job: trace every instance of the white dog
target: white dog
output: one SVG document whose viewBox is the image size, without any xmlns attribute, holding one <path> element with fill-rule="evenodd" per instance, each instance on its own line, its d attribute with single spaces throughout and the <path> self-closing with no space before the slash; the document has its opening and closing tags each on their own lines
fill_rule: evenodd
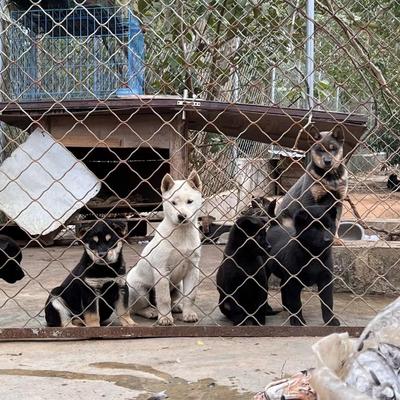
<svg viewBox="0 0 400 400">
<path fill-rule="evenodd" d="M 163 325 L 170 325 L 174 322 L 171 311 L 182 312 L 182 320 L 188 322 L 194 322 L 199 319 L 194 309 L 194 304 L 199 277 L 199 266 L 201 247 L 201 243 L 197 220 L 199 211 L 202 204 L 201 181 L 196 171 L 192 171 L 187 180 L 174 180 L 169 174 L 165 175 L 161 184 L 163 202 L 164 218 L 157 229 L 154 237 L 142 252 L 142 258 L 134 268 L 128 273 L 127 280 L 129 288 L 129 300 L 131 311 L 147 318 L 158 318 L 158 324 Z"/>
</svg>

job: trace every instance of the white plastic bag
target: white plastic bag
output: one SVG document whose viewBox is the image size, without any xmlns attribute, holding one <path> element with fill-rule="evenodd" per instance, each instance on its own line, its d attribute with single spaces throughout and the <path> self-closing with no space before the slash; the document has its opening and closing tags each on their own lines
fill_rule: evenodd
<svg viewBox="0 0 400 400">
<path fill-rule="evenodd" d="M 400 297 L 384 309 L 369 323 L 358 340 L 350 340 L 348 334 L 334 334 L 320 340 L 313 346 L 313 350 L 317 357 L 318 363 L 317 368 L 313 371 L 310 384 L 317 393 L 319 400 L 343 400 L 400 399 L 400 383 L 399 379 L 400 359 Z M 363 388 L 362 392 L 355 387 Z"/>
</svg>

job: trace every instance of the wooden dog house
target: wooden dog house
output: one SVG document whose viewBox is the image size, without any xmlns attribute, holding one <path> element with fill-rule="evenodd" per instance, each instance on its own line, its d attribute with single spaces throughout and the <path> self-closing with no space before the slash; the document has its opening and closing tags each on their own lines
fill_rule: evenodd
<svg viewBox="0 0 400 400">
<path fill-rule="evenodd" d="M 103 101 L 95 100 L 79 100 L 0 103 L 0 120 L 28 132 L 39 126 L 49 132 L 90 168 L 103 182 L 103 190 L 98 201 L 88 205 L 98 213 L 112 213 L 154 210 L 160 203 L 159 187 L 164 173 L 169 172 L 176 178 L 183 178 L 188 172 L 189 130 L 216 133 L 232 138 L 250 139 L 258 142 L 271 143 L 290 148 L 297 144 L 298 149 L 307 150 L 309 144 L 306 132 L 301 132 L 308 120 L 308 110 L 244 104 L 231 104 L 222 102 L 186 99 L 174 96 L 133 96 L 124 98 L 115 98 Z M 366 128 L 367 120 L 365 116 L 314 111 L 312 123 L 320 130 L 328 130 L 341 123 L 345 129 L 345 153 L 352 151 L 358 144 Z M 115 195 L 115 202 L 105 200 Z"/>
</svg>

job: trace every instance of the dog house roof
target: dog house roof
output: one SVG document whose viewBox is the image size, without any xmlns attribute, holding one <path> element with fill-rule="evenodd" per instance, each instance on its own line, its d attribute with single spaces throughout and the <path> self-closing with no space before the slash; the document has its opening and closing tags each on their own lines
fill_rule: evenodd
<svg viewBox="0 0 400 400">
<path fill-rule="evenodd" d="M 60 102 L 49 101 L 10 103 L 0 103 L 0 120 L 14 126 L 25 129 L 44 118 L 57 118 L 73 114 L 78 115 L 83 118 L 88 114 L 93 115 L 105 115 L 113 113 L 122 119 L 127 119 L 133 114 L 153 114 L 155 119 L 171 120 L 171 116 L 176 115 L 180 112 L 185 111 L 188 128 L 192 130 L 210 132 L 224 135 L 229 137 L 246 139 L 264 143 L 273 143 L 284 147 L 301 150 L 307 150 L 309 146 L 308 135 L 302 128 L 308 123 L 309 111 L 304 109 L 287 108 L 249 104 L 233 104 L 224 102 L 195 99 L 184 100 L 176 96 L 134 96 L 127 98 L 116 98 L 103 101 L 93 100 L 71 100 Z M 360 143 L 360 139 L 367 129 L 367 117 L 363 115 L 323 111 L 313 111 L 312 122 L 320 131 L 331 130 L 336 124 L 341 124 L 345 130 L 345 153 L 349 153 Z"/>
</svg>

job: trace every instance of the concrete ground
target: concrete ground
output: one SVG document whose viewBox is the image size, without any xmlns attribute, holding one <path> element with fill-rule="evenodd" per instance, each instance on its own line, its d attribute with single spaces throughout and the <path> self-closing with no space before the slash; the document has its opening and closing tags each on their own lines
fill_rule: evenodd
<svg viewBox="0 0 400 400">
<path fill-rule="evenodd" d="M 148 400 L 155 394 L 165 390 L 171 400 L 236 400 L 252 399 L 254 394 L 272 381 L 316 365 L 310 346 L 319 338 L 164 338 L 126 340 L 38 342 L 0 342 L 0 400 L 67 400 L 73 399 Z M 0 281 L 0 327 L 33 327 L 44 326 L 43 308 L 50 289 L 58 285 L 76 264 L 83 252 L 79 246 L 68 247 L 32 248 L 25 249 L 23 263 L 27 276 L 14 286 Z M 217 307 L 218 296 L 215 284 L 215 273 L 222 257 L 222 246 L 204 246 L 201 267 L 201 281 L 197 303 L 200 325 L 228 324 Z M 335 293 L 335 310 L 343 325 L 355 326 L 364 325 L 380 310 L 394 298 L 387 296 L 374 296 L 367 293 L 361 297 L 347 293 Z M 309 324 L 322 325 L 318 297 L 309 291 L 303 294 L 304 314 Z M 125 247 L 125 256 L 128 267 L 133 267 L 144 245 L 133 245 Z M 280 326 L 287 323 L 287 313 L 268 318 L 267 324 Z M 271 304 L 275 307 L 280 307 L 280 296 L 276 290 L 271 290 Z M 153 324 L 153 321 L 136 318 L 140 324 Z"/>
<path fill-rule="evenodd" d="M 0 343 L 0 400 L 63 400 L 78 399 L 93 400 L 104 399 L 117 400 L 150 399 L 153 394 L 165 391 L 169 399 L 178 400 L 249 400 L 253 398 L 254 393 L 263 389 L 267 383 L 316 365 L 310 346 L 318 339 L 311 338 L 180 338 L 178 339 L 140 339 L 109 341 L 63 342 L 16 342 Z"/>
<path fill-rule="evenodd" d="M 44 315 L 43 308 L 50 290 L 61 282 L 78 261 L 82 253 L 82 248 L 78 246 L 68 247 L 30 248 L 24 249 L 23 265 L 27 276 L 21 281 L 13 285 L 0 280 L 0 328 L 7 327 L 37 327 L 44 326 Z M 204 245 L 202 249 L 201 272 L 201 282 L 196 303 L 200 319 L 198 325 L 224 325 L 229 323 L 221 314 L 218 307 L 218 294 L 215 282 L 215 274 L 222 258 L 223 246 Z M 361 297 L 350 293 L 335 293 L 335 311 L 344 326 L 363 326 L 380 310 L 387 304 L 393 300 L 393 296 L 371 295 L 366 292 Z M 310 325 L 322 325 L 319 299 L 315 292 L 305 291 L 303 295 L 304 315 Z M 144 245 L 125 245 L 124 253 L 128 268 L 132 267 L 137 261 Z M 275 316 L 267 318 L 267 325 L 279 325 L 287 324 L 288 313 L 281 313 Z M 281 308 L 279 291 L 271 289 L 270 296 L 270 304 L 276 308 Z M 154 324 L 153 320 L 136 317 L 136 321 L 142 324 Z"/>
</svg>

